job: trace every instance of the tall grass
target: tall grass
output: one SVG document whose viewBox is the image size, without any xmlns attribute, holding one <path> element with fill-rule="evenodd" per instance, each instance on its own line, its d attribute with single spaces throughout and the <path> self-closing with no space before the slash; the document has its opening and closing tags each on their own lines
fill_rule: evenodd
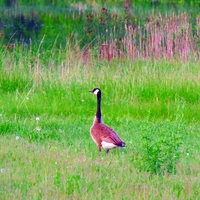
<svg viewBox="0 0 200 200">
<path fill-rule="evenodd" d="M 100 24 L 104 27 L 105 33 L 101 30 L 102 37 L 100 41 L 99 54 L 100 58 L 110 60 L 114 58 L 119 58 L 134 59 L 145 59 L 147 58 L 160 59 L 164 58 L 169 59 L 176 59 L 178 58 L 184 61 L 190 59 L 199 59 L 199 47 L 198 43 L 199 27 L 199 16 L 196 17 L 196 23 L 195 28 L 192 26 L 191 19 L 189 19 L 189 15 L 185 13 L 177 14 L 173 13 L 169 15 L 163 16 L 159 13 L 158 15 L 152 15 L 148 16 L 147 20 L 142 23 L 131 20 L 129 12 L 128 7 L 124 9 L 127 14 L 126 14 L 123 19 L 115 19 L 113 25 L 109 12 L 103 8 L 104 14 L 104 18 Z M 93 30 L 96 35 L 99 31 L 94 29 L 90 27 L 89 34 L 92 34 Z M 97 26 L 98 28 L 102 26 Z M 92 18 L 92 16 L 88 17 Z M 92 23 L 91 18 L 90 21 Z"/>
<path fill-rule="evenodd" d="M 123 107 L 123 111 L 126 115 L 138 118 L 149 117 L 152 119 L 160 118 L 175 119 L 174 111 L 181 107 L 183 115 L 183 119 L 191 122 L 199 120 L 198 108 L 199 98 L 198 64 L 173 62 L 168 62 L 164 63 L 161 61 L 153 62 L 149 61 L 125 62 L 121 61 L 109 63 L 105 62 L 100 62 L 90 59 L 91 65 L 83 66 L 81 59 L 81 54 L 77 54 L 76 60 L 71 56 L 73 52 L 68 51 L 67 53 L 63 52 L 53 55 L 47 60 L 47 54 L 45 52 L 32 63 L 32 59 L 28 54 L 25 56 L 14 53 L 5 53 L 1 69 L 1 90 L 3 94 L 9 92 L 11 96 L 10 101 L 13 102 L 7 112 L 12 109 L 12 105 L 17 108 L 15 103 L 24 104 L 39 104 L 38 107 L 33 105 L 33 109 L 42 112 L 44 106 L 48 108 L 47 102 L 48 98 L 54 102 L 59 101 L 59 105 L 54 104 L 54 112 L 59 114 L 59 108 L 61 104 L 66 113 L 83 99 L 87 99 L 88 94 L 87 91 L 92 87 L 96 85 L 101 87 L 106 94 L 104 98 L 113 98 L 110 102 L 112 106 L 110 112 L 118 107 L 118 104 Z M 80 104 L 80 109 L 75 110 L 76 115 L 85 109 L 84 104 Z M 38 103 L 37 98 L 41 95 L 41 101 L 44 97 L 44 102 Z M 33 101 L 27 101 L 23 100 L 28 96 Z M 80 98 L 74 98 L 79 94 Z M 22 109 L 20 105 L 18 112 Z M 67 103 L 68 107 L 63 106 Z"/>
</svg>

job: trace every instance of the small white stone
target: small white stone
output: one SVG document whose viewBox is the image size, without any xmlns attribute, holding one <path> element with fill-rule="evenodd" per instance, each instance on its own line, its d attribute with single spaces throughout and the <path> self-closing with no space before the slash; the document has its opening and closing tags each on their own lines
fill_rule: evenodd
<svg viewBox="0 0 200 200">
<path fill-rule="evenodd" d="M 19 136 L 16 136 L 16 140 L 19 140 Z"/>
</svg>

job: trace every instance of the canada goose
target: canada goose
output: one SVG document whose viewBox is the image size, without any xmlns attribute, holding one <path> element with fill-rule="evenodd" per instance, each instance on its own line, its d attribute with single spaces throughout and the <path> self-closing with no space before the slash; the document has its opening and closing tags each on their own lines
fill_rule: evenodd
<svg viewBox="0 0 200 200">
<path fill-rule="evenodd" d="M 101 90 L 98 88 L 94 88 L 94 89 L 90 91 L 96 95 L 97 95 L 97 109 L 96 114 L 94 118 L 93 124 L 90 130 L 90 133 L 92 138 L 97 145 L 98 146 L 98 150 L 101 151 L 101 147 L 103 147 L 105 149 L 107 154 L 111 148 L 112 149 L 118 147 L 125 147 L 125 142 L 123 142 L 116 132 L 110 127 L 104 124 L 101 117 Z"/>
</svg>

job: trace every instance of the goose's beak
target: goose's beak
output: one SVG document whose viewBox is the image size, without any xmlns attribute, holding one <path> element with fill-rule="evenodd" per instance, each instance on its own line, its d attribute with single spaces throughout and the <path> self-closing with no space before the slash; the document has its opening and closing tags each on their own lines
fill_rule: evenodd
<svg viewBox="0 0 200 200">
<path fill-rule="evenodd" d="M 93 91 L 91 89 L 89 92 L 93 93 Z"/>
</svg>

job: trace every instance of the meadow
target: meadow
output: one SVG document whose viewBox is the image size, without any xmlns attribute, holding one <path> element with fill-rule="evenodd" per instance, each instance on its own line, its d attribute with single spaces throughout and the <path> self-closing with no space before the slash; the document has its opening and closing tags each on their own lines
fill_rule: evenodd
<svg viewBox="0 0 200 200">
<path fill-rule="evenodd" d="M 130 30 L 120 28 L 127 24 L 126 20 L 117 27 L 118 21 L 108 18 L 110 11 L 102 7 L 98 16 L 95 11 L 80 15 L 74 25 L 64 24 L 75 19 L 69 19 L 62 13 L 57 15 L 50 9 L 48 18 L 43 17 L 44 26 L 35 42 L 27 43 L 28 40 L 15 42 L 14 34 L 9 43 L 3 44 L 9 35 L 6 30 L 0 36 L 0 170 L 0 199 L 144 199 L 200 199 L 200 149 L 199 145 L 200 137 L 200 58 L 198 42 L 199 34 L 199 18 L 197 12 L 193 13 L 196 23 L 190 23 L 191 18 L 188 13 L 164 16 L 158 15 L 151 16 L 144 24 L 133 24 Z M 99 152 L 89 133 L 96 110 L 96 96 L 88 92 L 95 87 L 100 87 L 102 91 L 102 113 L 104 122 L 114 128 L 128 147 L 111 150 L 107 156 L 105 151 Z M 58 18 L 63 26 L 69 28 L 63 41 L 65 29 L 60 32 L 48 31 L 54 22 L 56 30 Z M 105 21 L 109 32 L 102 32 Z M 18 25 L 19 30 L 25 30 L 25 26 Z M 31 36 L 25 31 L 24 39 Z M 99 16 L 105 20 L 98 22 Z M 85 32 L 81 29 L 86 26 Z M 118 28 L 115 32 L 113 27 Z M 77 26 L 77 32 L 74 31 Z"/>
<path fill-rule="evenodd" d="M 140 61 L 114 60 L 110 62 L 93 59 L 89 65 L 83 65 L 80 59 L 70 56 L 70 52 L 64 55 L 69 59 L 58 58 L 58 63 L 49 63 L 48 68 L 43 64 L 43 57 L 36 58 L 33 64 L 31 56 L 10 52 L 1 52 L 2 63 L 0 76 L 1 94 L 0 102 L 1 108 L 0 122 L 1 142 L 1 195 L 2 199 L 134 199 L 200 199 L 199 180 L 200 172 L 199 141 L 200 137 L 199 130 L 200 113 L 199 98 L 199 63 L 172 61 L 158 61 L 146 60 Z M 96 97 L 88 92 L 97 85 L 103 90 L 102 109 L 104 122 L 112 126 L 127 144 L 127 148 L 113 150 L 107 156 L 104 150 L 100 154 L 90 136 L 89 131 L 96 109 Z M 48 59 L 54 61 L 53 56 Z"/>
</svg>

